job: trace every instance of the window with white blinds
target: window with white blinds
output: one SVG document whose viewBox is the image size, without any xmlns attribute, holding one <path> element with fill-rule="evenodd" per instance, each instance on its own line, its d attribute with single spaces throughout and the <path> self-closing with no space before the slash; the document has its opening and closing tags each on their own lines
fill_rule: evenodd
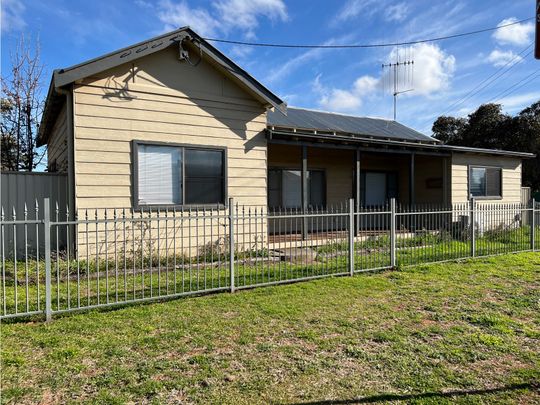
<svg viewBox="0 0 540 405">
<path fill-rule="evenodd" d="M 148 145 L 139 145 L 138 150 L 138 189 L 139 193 L 138 198 L 140 204 L 182 204 L 182 149 L 175 147 Z"/>
<path fill-rule="evenodd" d="M 225 162 L 223 150 L 177 146 L 142 144 L 136 143 L 137 163 L 137 201 L 139 205 L 171 205 L 224 204 L 225 194 Z"/>
</svg>

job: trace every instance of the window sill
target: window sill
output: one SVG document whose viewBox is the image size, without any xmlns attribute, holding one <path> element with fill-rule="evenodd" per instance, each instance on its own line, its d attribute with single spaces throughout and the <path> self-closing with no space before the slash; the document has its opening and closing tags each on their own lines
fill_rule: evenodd
<svg viewBox="0 0 540 405">
<path fill-rule="evenodd" d="M 472 198 L 475 200 L 501 200 L 504 198 L 501 196 L 473 196 Z"/>
<path fill-rule="evenodd" d="M 132 208 L 136 211 L 144 211 L 148 212 L 149 210 L 156 211 L 170 211 L 174 210 L 179 211 L 188 211 L 193 210 L 197 211 L 204 210 L 223 210 L 228 208 L 228 204 L 218 203 L 220 204 L 182 204 L 178 205 L 174 204 L 137 204 Z"/>
</svg>

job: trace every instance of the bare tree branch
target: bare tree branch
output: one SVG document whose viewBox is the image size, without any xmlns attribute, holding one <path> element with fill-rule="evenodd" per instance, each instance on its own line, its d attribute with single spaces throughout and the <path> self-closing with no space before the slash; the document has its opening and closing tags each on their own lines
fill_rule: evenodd
<svg viewBox="0 0 540 405">
<path fill-rule="evenodd" d="M 27 171 L 32 171 L 39 165 L 45 154 L 44 148 L 37 148 L 37 142 L 38 128 L 44 104 L 42 77 L 44 67 L 41 61 L 39 39 L 30 45 L 22 35 L 11 57 L 11 69 L 8 76 L 1 76 L 1 108 L 2 122 L 0 126 L 1 136 L 1 166 L 2 170 Z"/>
</svg>

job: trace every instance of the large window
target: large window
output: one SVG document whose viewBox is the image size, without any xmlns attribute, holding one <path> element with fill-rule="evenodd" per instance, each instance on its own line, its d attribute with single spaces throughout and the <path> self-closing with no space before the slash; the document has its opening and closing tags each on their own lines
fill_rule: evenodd
<svg viewBox="0 0 540 405">
<path fill-rule="evenodd" d="M 269 169 L 268 174 L 268 205 L 272 208 L 301 208 L 302 204 L 301 197 L 301 170 L 279 169 Z M 321 170 L 310 170 L 307 172 L 308 184 L 308 193 L 309 199 L 308 204 L 313 207 L 323 207 L 326 202 L 326 196 L 325 173 Z"/>
<path fill-rule="evenodd" d="M 225 161 L 224 150 L 189 147 L 185 146 L 146 144 L 136 143 L 135 151 L 137 159 L 136 173 L 137 193 L 136 199 L 137 205 L 185 205 L 225 204 Z"/>
<path fill-rule="evenodd" d="M 502 197 L 502 172 L 501 168 L 485 167 L 471 167 L 469 177 L 469 192 L 474 197 L 491 197 L 498 198 Z"/>
</svg>

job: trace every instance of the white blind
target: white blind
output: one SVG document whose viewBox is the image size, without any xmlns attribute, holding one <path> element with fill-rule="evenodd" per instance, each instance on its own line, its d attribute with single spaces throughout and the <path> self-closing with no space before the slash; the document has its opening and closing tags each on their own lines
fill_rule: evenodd
<svg viewBox="0 0 540 405">
<path fill-rule="evenodd" d="M 283 205 L 286 207 L 301 207 L 301 171 L 283 170 L 283 178 L 282 182 L 283 192 Z"/>
<path fill-rule="evenodd" d="M 182 204 L 182 148 L 153 145 L 138 145 L 138 195 L 139 203 L 144 204 Z"/>
<path fill-rule="evenodd" d="M 297 208 L 302 206 L 301 189 L 301 171 L 293 170 L 283 170 L 282 175 L 282 190 L 283 206 L 289 208 Z M 307 192 L 309 197 L 310 189 L 309 185 L 310 181 L 310 171 L 307 172 L 308 188 Z"/>
</svg>

